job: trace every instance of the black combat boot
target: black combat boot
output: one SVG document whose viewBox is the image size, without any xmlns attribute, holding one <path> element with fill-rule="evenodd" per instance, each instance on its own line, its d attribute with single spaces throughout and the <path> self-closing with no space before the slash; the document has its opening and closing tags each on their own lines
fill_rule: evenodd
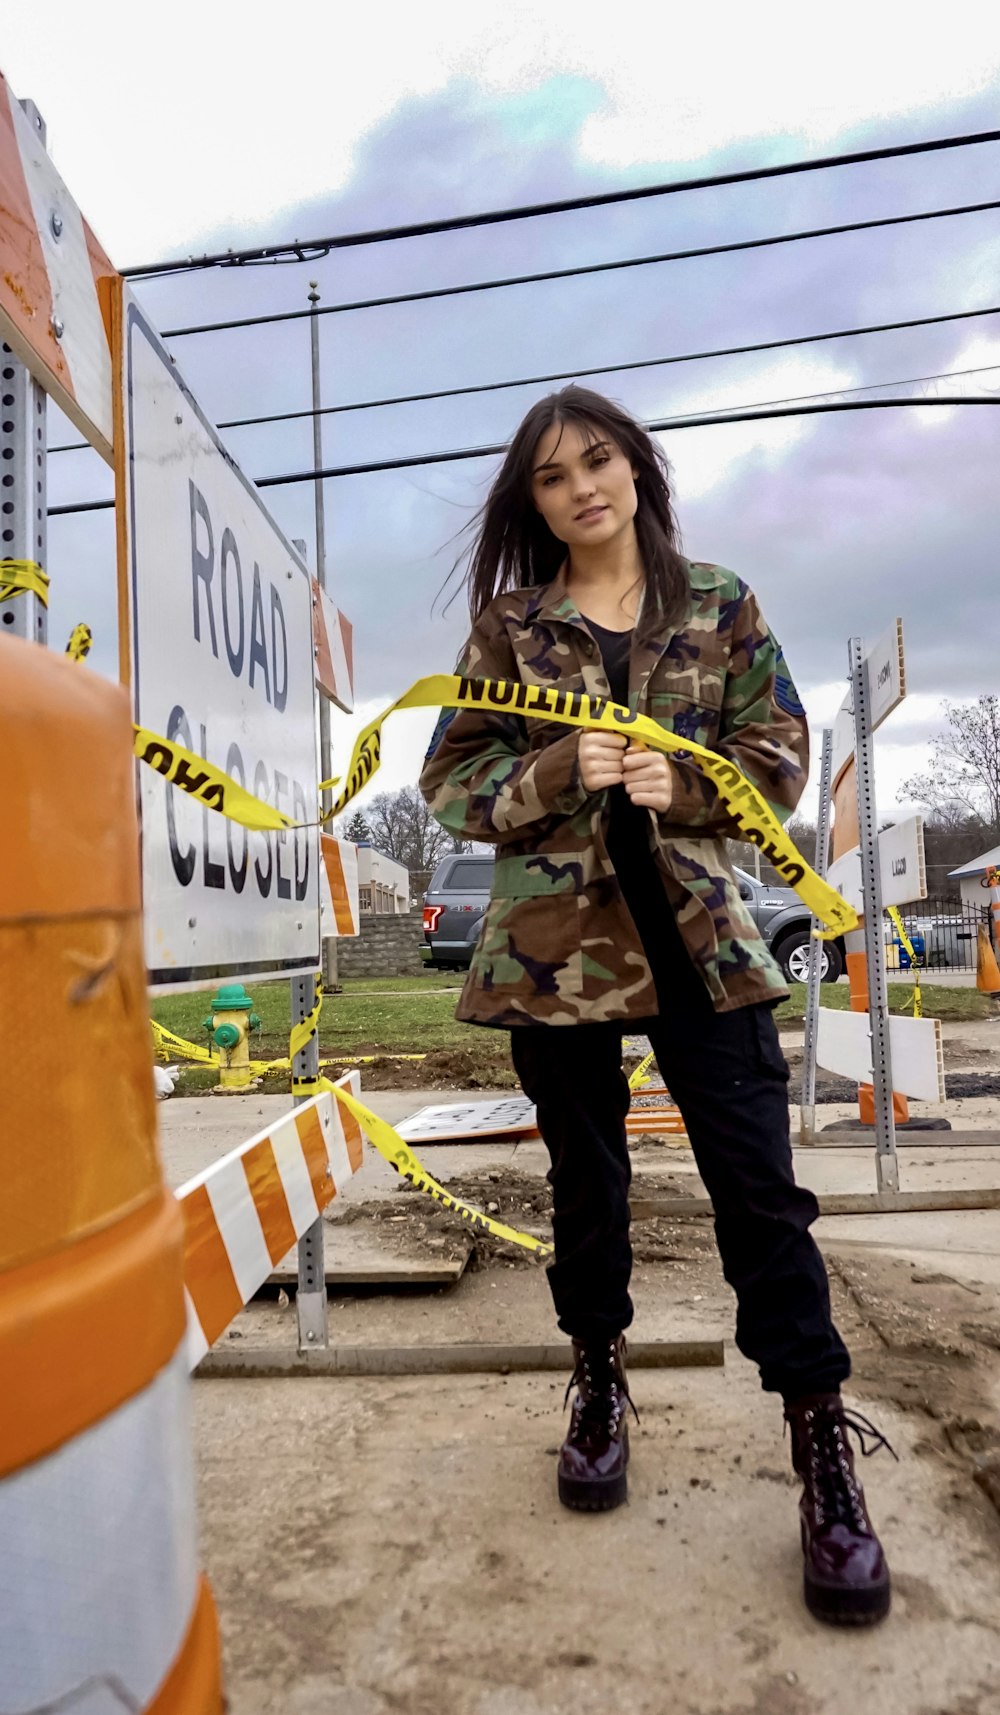
<svg viewBox="0 0 1000 1715">
<path fill-rule="evenodd" d="M 557 1476 L 559 1500 L 570 1509 L 590 1511 L 610 1510 L 627 1499 L 628 1429 L 625 1415 L 627 1406 L 636 1411 L 629 1396 L 624 1364 L 626 1345 L 624 1335 L 610 1341 L 573 1343 L 575 1368 L 566 1391 L 566 1401 L 574 1385 L 579 1389 L 574 1398 L 569 1432 L 560 1451 Z"/>
<path fill-rule="evenodd" d="M 866 1419 L 846 1410 L 839 1392 L 807 1395 L 785 1403 L 785 1419 L 791 1425 L 793 1465 L 804 1485 L 800 1506 L 801 1536 L 804 1559 L 804 1597 L 812 1615 L 831 1624 L 860 1626 L 877 1623 L 888 1614 L 891 1600 L 890 1577 L 883 1550 L 868 1516 L 862 1487 L 856 1475 L 847 1431 L 855 1432 L 864 1457 L 885 1447 L 897 1457 L 883 1436 Z M 866 1436 L 873 1437 L 873 1446 L 866 1445 Z"/>
</svg>

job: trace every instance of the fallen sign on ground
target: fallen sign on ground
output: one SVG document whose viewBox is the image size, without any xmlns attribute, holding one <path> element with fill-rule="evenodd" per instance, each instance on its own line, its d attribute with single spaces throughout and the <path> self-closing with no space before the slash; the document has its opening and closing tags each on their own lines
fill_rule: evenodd
<svg viewBox="0 0 1000 1715">
<path fill-rule="evenodd" d="M 396 1129 L 405 1141 L 416 1144 L 483 1141 L 508 1136 L 528 1141 L 539 1137 L 535 1106 L 525 1095 L 519 1095 L 489 1101 L 431 1105 L 420 1109 L 399 1124 Z M 660 1131 L 684 1134 L 685 1127 L 678 1110 L 673 1105 L 661 1107 L 634 1106 L 626 1118 L 626 1130 L 629 1135 Z"/>
</svg>

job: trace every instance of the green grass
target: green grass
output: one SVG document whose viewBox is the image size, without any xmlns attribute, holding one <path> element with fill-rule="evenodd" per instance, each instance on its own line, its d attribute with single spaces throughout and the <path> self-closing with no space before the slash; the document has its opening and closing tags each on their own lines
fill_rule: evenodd
<svg viewBox="0 0 1000 1715">
<path fill-rule="evenodd" d="M 479 1058 L 507 1057 L 506 1035 L 461 1024 L 454 1019 L 456 978 L 438 972 L 432 977 L 345 980 L 343 993 L 326 997 L 320 1021 L 320 1053 L 329 1056 L 380 1052 L 421 1053 L 440 1049 L 473 1048 Z M 248 986 L 264 1028 L 251 1040 L 251 1056 L 263 1060 L 287 1055 L 289 1024 L 289 984 L 285 982 Z M 966 1022 L 993 1017 L 992 1002 L 973 989 L 928 984 L 922 990 L 924 1016 Z M 209 1014 L 212 989 L 198 994 L 161 998 L 152 1007 L 152 1016 L 177 1034 L 198 1045 L 208 1044 L 202 1021 Z M 803 1022 L 806 988 L 799 983 L 777 1012 L 778 1024 L 794 1025 Z M 849 990 L 845 981 L 822 988 L 822 1005 L 841 1010 L 849 1008 Z M 890 984 L 888 997 L 893 1014 L 912 1010 L 912 985 Z M 186 1073 L 186 1089 L 214 1082 L 213 1072 Z"/>
<path fill-rule="evenodd" d="M 958 1022 L 971 1022 L 994 1016 L 994 1009 L 989 997 L 972 988 L 920 984 L 923 1016 Z M 778 1023 L 792 1024 L 804 1021 L 806 990 L 805 984 L 792 984 L 790 998 L 781 1003 L 776 1013 Z M 890 1012 L 894 1014 L 913 1013 L 913 983 L 890 983 L 888 989 Z M 850 998 L 848 984 L 845 980 L 835 984 L 823 984 L 821 990 L 821 1005 L 834 1010 L 849 1010 Z"/>
<path fill-rule="evenodd" d="M 471 1027 L 457 1024 L 452 1016 L 457 1002 L 455 978 L 446 983 L 442 972 L 431 978 L 345 979 L 342 993 L 325 997 L 320 1024 L 320 1051 L 326 1054 L 384 1051 L 417 1052 L 463 1045 L 473 1034 Z M 263 1027 L 251 1039 L 251 1057 L 265 1059 L 286 1055 L 290 1025 L 290 984 L 282 982 L 246 986 Z M 197 1045 L 208 1045 L 203 1020 L 210 1014 L 213 989 L 192 994 L 159 998 L 151 1007 L 151 1016 L 176 1034 Z"/>
</svg>

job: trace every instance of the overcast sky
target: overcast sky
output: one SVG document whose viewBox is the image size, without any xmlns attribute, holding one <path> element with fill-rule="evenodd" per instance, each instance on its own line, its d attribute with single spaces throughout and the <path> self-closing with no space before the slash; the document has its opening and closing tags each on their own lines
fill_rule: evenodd
<svg viewBox="0 0 1000 1715">
<path fill-rule="evenodd" d="M 61 173 L 116 264 L 362 229 L 994 127 L 1000 86 L 1000 11 L 960 2 L 947 8 L 947 28 L 917 29 L 912 6 L 839 4 L 814 23 L 799 4 L 681 9 L 579 5 L 541 15 L 533 5 L 429 3 L 397 18 L 374 8 L 299 10 L 175 0 L 158 44 L 121 0 L 107 0 L 97 32 L 87 8 L 44 1 L 5 22 L 2 66 L 15 94 L 38 102 Z M 903 615 L 910 699 L 883 729 L 878 753 L 880 807 L 890 810 L 900 782 L 922 762 L 940 701 L 997 689 L 1000 424 L 991 409 L 929 407 L 667 433 L 686 551 L 736 568 L 757 591 L 817 723 L 830 718 L 841 698 L 849 633 L 875 638 Z M 998 211 L 875 232 L 326 318 L 321 325 L 325 403 L 347 403 L 1000 304 Z M 328 303 L 1000 198 L 998 144 L 347 251 L 308 266 L 220 270 L 137 284 L 141 304 L 160 328 L 303 306 L 311 277 Z M 360 713 L 368 717 L 420 674 L 451 667 L 466 628 L 461 596 L 445 616 L 432 606 L 457 550 L 452 540 L 482 501 L 496 461 L 479 460 L 329 481 L 326 488 L 330 586 L 354 624 Z M 1000 395 L 1000 316 L 592 379 L 641 417 L 664 416 L 976 369 L 945 390 Z M 180 368 L 214 420 L 308 406 L 308 325 L 294 324 L 171 341 Z M 323 454 L 330 465 L 502 442 L 544 387 L 537 386 L 326 418 Z M 96 632 L 94 665 L 115 672 L 114 546 L 109 514 L 51 521 L 52 641 L 85 617 Z M 308 422 L 228 431 L 229 447 L 252 476 L 300 470 L 312 460 Z M 50 458 L 51 504 L 110 494 L 107 469 L 89 451 Z M 412 780 L 427 723 L 407 714 L 390 727 L 379 786 Z M 268 491 L 268 502 L 287 535 L 312 539 L 312 491 L 305 485 Z M 343 757 L 358 722 L 337 715 L 334 735 Z M 53 413 L 51 443 L 79 437 Z"/>
</svg>

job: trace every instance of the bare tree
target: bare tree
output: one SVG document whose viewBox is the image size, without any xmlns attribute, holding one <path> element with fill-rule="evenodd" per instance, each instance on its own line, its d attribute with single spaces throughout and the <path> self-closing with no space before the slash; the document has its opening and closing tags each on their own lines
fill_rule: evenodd
<svg viewBox="0 0 1000 1715">
<path fill-rule="evenodd" d="M 379 793 L 367 803 L 365 814 L 370 830 L 371 841 L 376 848 L 401 863 L 413 874 L 432 870 L 441 857 L 454 848 L 453 838 L 436 821 L 416 788 L 408 786 L 397 791 Z"/>
<path fill-rule="evenodd" d="M 928 806 L 944 826 L 954 828 L 976 817 L 991 836 L 1000 835 L 1000 695 L 981 695 L 974 703 L 953 704 L 945 701 L 942 707 L 947 726 L 931 740 L 931 760 L 929 770 L 904 782 L 900 796 Z"/>
</svg>

